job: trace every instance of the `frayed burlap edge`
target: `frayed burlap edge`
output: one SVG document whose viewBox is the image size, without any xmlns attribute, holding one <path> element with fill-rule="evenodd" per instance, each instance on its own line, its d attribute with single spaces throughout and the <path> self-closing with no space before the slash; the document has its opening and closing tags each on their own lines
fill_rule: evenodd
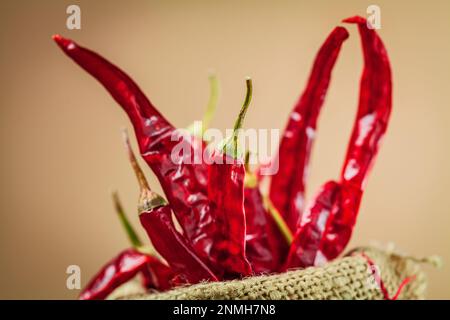
<svg viewBox="0 0 450 320">
<path fill-rule="evenodd" d="M 403 280 L 407 278 L 413 278 L 402 290 L 398 299 L 424 299 L 426 287 L 426 277 L 421 269 L 419 260 L 373 248 L 361 248 L 351 251 L 347 256 L 335 260 L 322 267 L 312 267 L 305 269 L 293 270 L 280 274 L 257 276 L 243 279 L 224 282 L 204 283 L 177 288 L 169 291 L 160 293 L 156 292 L 142 293 L 142 290 L 131 283 L 117 290 L 108 298 L 113 299 L 167 300 L 240 300 L 267 299 L 271 300 L 280 299 L 292 300 L 313 299 L 366 299 L 371 300 L 386 299 L 373 275 L 374 270 L 369 265 L 367 257 L 374 262 L 376 270 L 388 292 L 390 297 L 394 296 Z"/>
</svg>

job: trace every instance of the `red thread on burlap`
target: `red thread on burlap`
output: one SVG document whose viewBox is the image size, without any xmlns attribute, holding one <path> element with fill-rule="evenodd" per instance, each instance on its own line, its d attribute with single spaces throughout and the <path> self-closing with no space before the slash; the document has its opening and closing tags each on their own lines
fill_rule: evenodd
<svg viewBox="0 0 450 320">
<path fill-rule="evenodd" d="M 366 259 L 367 262 L 377 283 L 378 283 L 385 300 L 397 300 L 402 291 L 406 285 L 415 279 L 415 275 L 408 277 L 405 278 L 400 284 L 395 294 L 391 297 L 390 296 L 387 289 L 384 284 L 373 260 L 372 260 L 364 253 L 360 253 L 361 256 Z"/>
</svg>

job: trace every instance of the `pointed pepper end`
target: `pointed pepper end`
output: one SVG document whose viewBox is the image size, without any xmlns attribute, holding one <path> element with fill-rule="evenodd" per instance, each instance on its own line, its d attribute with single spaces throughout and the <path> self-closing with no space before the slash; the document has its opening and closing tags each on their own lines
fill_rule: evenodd
<svg viewBox="0 0 450 320">
<path fill-rule="evenodd" d="M 58 34 L 56 34 L 52 36 L 52 38 L 57 44 L 61 49 L 65 50 L 69 50 L 75 48 L 75 45 L 73 41 L 69 39 L 65 38 Z"/>
<path fill-rule="evenodd" d="M 364 24 L 366 23 L 366 19 L 360 16 L 355 16 L 347 18 L 341 21 L 344 23 L 349 23 Z"/>
</svg>

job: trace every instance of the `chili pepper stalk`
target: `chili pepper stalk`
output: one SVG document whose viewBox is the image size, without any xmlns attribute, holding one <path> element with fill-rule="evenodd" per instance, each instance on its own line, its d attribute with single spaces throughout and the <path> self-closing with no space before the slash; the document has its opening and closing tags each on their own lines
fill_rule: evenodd
<svg viewBox="0 0 450 320">
<path fill-rule="evenodd" d="M 263 197 L 264 202 L 265 206 L 270 214 L 271 217 L 275 223 L 279 232 L 281 233 L 285 242 L 288 246 L 292 244 L 293 238 L 293 234 L 287 224 L 283 217 L 280 213 L 275 207 L 271 201 L 269 197 L 265 196 L 267 197 Z"/>
<path fill-rule="evenodd" d="M 145 249 L 142 242 L 126 215 L 118 195 L 118 191 L 112 191 L 112 197 L 114 206 L 116 213 L 129 240 L 133 248 L 138 249 L 136 250 Z"/>
<path fill-rule="evenodd" d="M 172 220 L 172 215 L 170 207 L 165 199 L 151 190 L 143 172 L 139 165 L 131 147 L 126 131 L 123 132 L 125 145 L 128 152 L 130 162 L 137 178 L 141 192 L 138 208 L 140 221 L 147 233 L 154 247 L 167 262 L 173 270 L 177 272 L 179 277 L 189 283 L 195 283 L 206 280 L 215 281 L 219 280 L 214 274 L 201 260 L 195 253 L 182 234 L 176 230 L 175 226 Z"/>
<path fill-rule="evenodd" d="M 201 128 L 195 125 L 198 123 L 196 122 L 187 127 L 187 131 L 198 138 L 203 140 L 204 135 L 205 131 L 209 128 L 212 120 L 216 111 L 219 97 L 219 82 L 217 76 L 214 72 L 211 72 L 208 78 L 210 86 L 210 94 L 206 109 L 201 122 Z"/>
</svg>

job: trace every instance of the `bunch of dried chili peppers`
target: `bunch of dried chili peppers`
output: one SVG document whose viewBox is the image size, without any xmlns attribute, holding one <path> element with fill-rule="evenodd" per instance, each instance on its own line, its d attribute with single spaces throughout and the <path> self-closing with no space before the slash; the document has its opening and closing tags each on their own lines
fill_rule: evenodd
<svg viewBox="0 0 450 320">
<path fill-rule="evenodd" d="M 131 78 L 101 56 L 58 35 L 53 38 L 65 53 L 102 84 L 128 115 L 133 125 L 141 155 L 159 180 L 167 200 L 151 190 L 126 137 L 126 148 L 140 187 L 139 213 L 140 221 L 157 253 L 144 246 L 129 223 L 117 196 L 113 195 L 116 209 L 132 243 L 132 248 L 125 250 L 104 266 L 82 292 L 80 299 L 103 299 L 118 286 L 139 274 L 146 288 L 166 290 L 178 285 L 232 279 L 264 273 L 282 272 L 290 268 L 306 267 L 321 264 L 336 257 L 345 249 L 354 227 L 366 179 L 377 153 L 381 139 L 386 131 L 391 109 L 391 72 L 388 57 L 381 39 L 362 17 L 353 17 L 343 21 L 358 25 L 364 57 L 364 68 L 361 80 L 358 111 L 339 180 L 326 182 L 305 207 L 305 190 L 309 160 L 319 115 L 328 87 L 333 69 L 343 43 L 349 36 L 344 27 L 336 27 L 327 38 L 317 54 L 306 88 L 291 113 L 274 162 L 278 161 L 279 170 L 272 176 L 268 195 L 261 193 L 259 174 L 251 171 L 246 160 L 242 159 L 237 144 L 239 131 L 251 100 L 252 90 L 251 80 L 247 78 L 247 93 L 232 135 L 213 151 L 207 149 L 208 144 L 201 136 L 181 133 L 157 110 Z M 207 154 L 211 161 L 186 161 L 182 156 L 175 160 L 172 155 L 180 140 L 173 137 L 182 137 L 183 149 L 195 154 Z M 175 227 L 175 219 L 181 228 Z"/>
</svg>

